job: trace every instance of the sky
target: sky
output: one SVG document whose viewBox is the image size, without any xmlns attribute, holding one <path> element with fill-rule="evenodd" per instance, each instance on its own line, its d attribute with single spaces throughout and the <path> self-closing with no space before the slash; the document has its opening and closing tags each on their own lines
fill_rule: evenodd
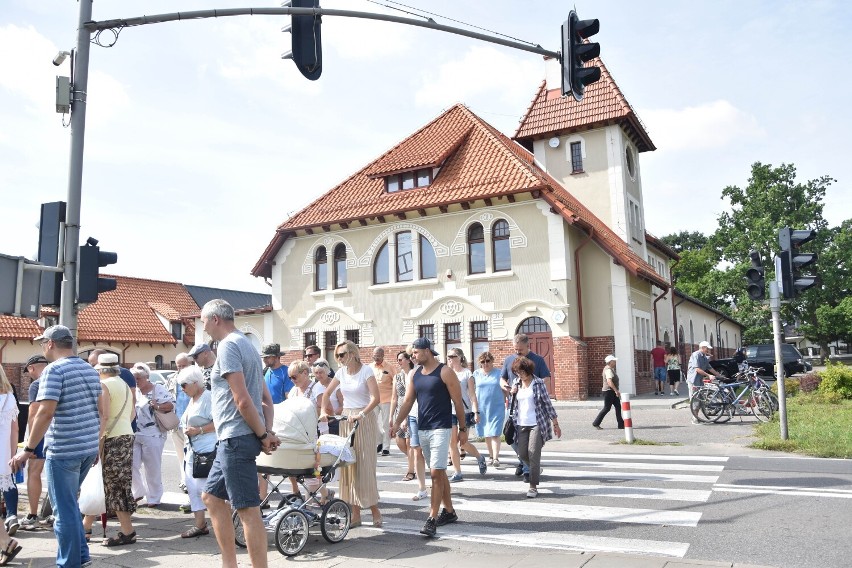
<svg viewBox="0 0 852 568">
<path fill-rule="evenodd" d="M 267 283 L 249 274 L 280 223 L 456 103 L 461 103 L 511 137 L 546 73 L 542 56 L 471 39 L 400 24 L 327 16 L 322 23 L 323 71 L 319 81 L 307 81 L 281 53 L 289 50 L 288 17 L 244 16 L 155 24 L 124 29 L 111 48 L 91 47 L 81 211 L 81 243 L 91 236 L 120 259 L 106 272 L 198 285 L 270 293 Z M 711 234 L 727 204 L 720 198 L 723 187 L 747 185 L 752 162 L 796 164 L 801 182 L 827 174 L 838 181 L 827 190 L 825 216 L 832 227 L 852 215 L 852 161 L 847 154 L 852 123 L 847 94 L 852 92 L 852 4 L 842 1 L 653 1 L 575 0 L 580 19 L 599 18 L 602 59 L 649 132 L 658 150 L 639 154 L 647 231 L 659 236 L 685 230 Z M 31 258 L 36 256 L 40 203 L 67 200 L 70 130 L 55 111 L 55 75 L 69 75 L 69 65 L 53 66 L 54 54 L 75 47 L 78 4 L 76 0 L 3 0 L 0 28 L 0 253 Z M 455 20 L 559 51 L 561 26 L 572 3 L 538 0 L 406 0 L 403 5 L 429 11 L 438 23 L 461 26 Z M 281 6 L 268 0 L 149 0 L 145 2 L 102 0 L 94 4 L 93 19 L 99 20 L 217 8 Z M 388 0 L 322 0 L 321 7 L 407 15 L 386 5 L 416 11 Z M 105 31 L 102 44 L 114 38 Z"/>
</svg>

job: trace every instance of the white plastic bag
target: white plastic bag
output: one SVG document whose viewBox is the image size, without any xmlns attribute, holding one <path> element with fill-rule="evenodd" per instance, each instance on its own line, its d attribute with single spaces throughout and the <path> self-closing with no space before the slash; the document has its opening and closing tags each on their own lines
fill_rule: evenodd
<svg viewBox="0 0 852 568">
<path fill-rule="evenodd" d="M 81 513 L 85 515 L 100 515 L 106 512 L 104 487 L 101 463 L 100 461 L 90 470 L 81 486 L 78 502 Z"/>
</svg>

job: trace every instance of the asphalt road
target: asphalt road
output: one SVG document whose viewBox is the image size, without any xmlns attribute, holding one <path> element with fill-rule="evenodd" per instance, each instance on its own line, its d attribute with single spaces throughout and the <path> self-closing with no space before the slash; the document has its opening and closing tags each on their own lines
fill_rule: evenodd
<svg viewBox="0 0 852 568">
<path fill-rule="evenodd" d="M 691 425 L 688 409 L 638 408 L 633 409 L 636 438 L 656 445 L 624 445 L 623 432 L 615 429 L 615 417 L 608 416 L 601 432 L 589 426 L 597 409 L 569 407 L 559 409 L 564 439 L 546 444 L 539 498 L 525 499 L 526 487 L 509 468 L 480 476 L 471 457 L 461 462 L 465 480 L 453 485 L 453 499 L 461 521 L 438 529 L 446 547 L 464 550 L 483 542 L 493 546 L 527 546 L 533 549 L 583 550 L 786 567 L 847 567 L 852 556 L 852 541 L 849 537 L 852 513 L 852 461 L 805 458 L 748 449 L 754 417 L 736 418 L 724 425 Z M 407 468 L 396 447 L 389 458 L 379 458 L 378 473 L 385 532 L 416 535 L 426 517 L 427 503 L 411 501 L 417 483 L 400 481 Z M 184 495 L 177 493 L 177 462 L 169 440 L 163 466 L 167 493 L 163 502 L 179 503 Z M 510 449 L 504 447 L 501 460 L 513 465 Z M 366 513 L 364 530 L 373 531 Z"/>
</svg>

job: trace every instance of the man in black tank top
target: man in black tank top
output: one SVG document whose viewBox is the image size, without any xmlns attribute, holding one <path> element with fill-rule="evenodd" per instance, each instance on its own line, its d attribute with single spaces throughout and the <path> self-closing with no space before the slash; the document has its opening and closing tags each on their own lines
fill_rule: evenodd
<svg viewBox="0 0 852 568">
<path fill-rule="evenodd" d="M 393 428 L 394 433 L 398 430 L 402 420 L 406 419 L 416 398 L 418 405 L 418 427 L 422 450 L 430 469 L 432 484 L 430 515 L 420 533 L 429 536 L 436 536 L 436 527 L 455 522 L 458 518 L 452 505 L 450 487 L 446 473 L 448 452 L 452 429 L 452 403 L 454 403 L 459 424 L 459 443 L 465 445 L 468 437 L 464 414 L 460 384 L 456 373 L 436 359 L 437 353 L 427 338 L 418 338 L 412 345 L 414 349 L 412 358 L 417 366 L 408 381 L 405 398 L 399 409 Z M 442 503 L 444 508 L 439 513 Z"/>
</svg>

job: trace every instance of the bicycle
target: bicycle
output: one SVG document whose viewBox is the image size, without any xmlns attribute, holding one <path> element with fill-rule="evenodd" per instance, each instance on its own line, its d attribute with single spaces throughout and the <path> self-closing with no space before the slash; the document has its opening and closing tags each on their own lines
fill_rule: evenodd
<svg viewBox="0 0 852 568">
<path fill-rule="evenodd" d="M 771 420 L 777 404 L 777 397 L 774 398 L 768 386 L 757 376 L 757 369 L 751 368 L 737 375 L 744 381 L 728 382 L 713 380 L 707 381 L 693 397 L 690 403 L 691 412 L 698 421 L 709 423 L 723 423 L 728 421 L 735 415 L 743 415 L 752 414 L 760 421 L 765 422 Z"/>
</svg>

